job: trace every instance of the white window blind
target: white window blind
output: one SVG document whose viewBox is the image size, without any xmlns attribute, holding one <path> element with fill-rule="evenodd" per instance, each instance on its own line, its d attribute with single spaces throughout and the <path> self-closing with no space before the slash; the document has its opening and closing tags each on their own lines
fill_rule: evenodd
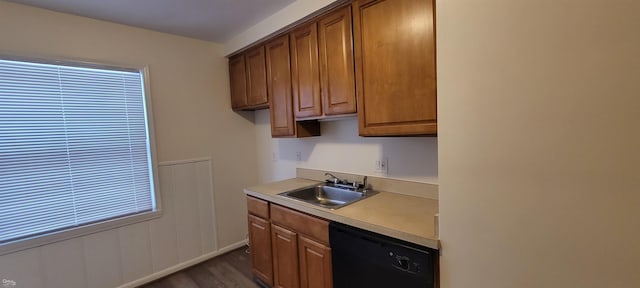
<svg viewBox="0 0 640 288">
<path fill-rule="evenodd" d="M 63 231 L 97 222 L 154 210 L 155 206 L 153 176 L 149 136 L 145 105 L 143 72 L 131 70 L 119 70 L 26 62 L 0 59 L 0 244 L 16 241 L 58 231 Z"/>
</svg>

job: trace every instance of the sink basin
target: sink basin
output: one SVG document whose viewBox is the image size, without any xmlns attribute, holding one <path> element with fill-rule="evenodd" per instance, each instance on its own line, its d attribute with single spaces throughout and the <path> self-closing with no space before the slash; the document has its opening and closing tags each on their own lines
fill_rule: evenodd
<svg viewBox="0 0 640 288">
<path fill-rule="evenodd" d="M 344 188 L 332 186 L 328 184 L 322 184 L 285 192 L 278 194 L 280 195 L 297 200 L 306 202 L 318 206 L 331 209 L 337 209 L 376 194 L 376 191 L 368 191 L 365 193 Z"/>
</svg>

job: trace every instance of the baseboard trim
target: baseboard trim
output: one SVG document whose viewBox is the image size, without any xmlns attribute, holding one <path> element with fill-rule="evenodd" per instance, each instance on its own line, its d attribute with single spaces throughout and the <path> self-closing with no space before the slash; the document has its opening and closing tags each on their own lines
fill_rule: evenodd
<svg viewBox="0 0 640 288">
<path fill-rule="evenodd" d="M 132 288 L 140 286 L 158 279 L 176 272 L 186 268 L 192 266 L 210 259 L 217 256 L 236 249 L 246 245 L 246 240 L 242 240 L 222 248 L 217 251 L 208 253 L 165 269 L 139 279 L 123 284 L 117 288 Z"/>
</svg>

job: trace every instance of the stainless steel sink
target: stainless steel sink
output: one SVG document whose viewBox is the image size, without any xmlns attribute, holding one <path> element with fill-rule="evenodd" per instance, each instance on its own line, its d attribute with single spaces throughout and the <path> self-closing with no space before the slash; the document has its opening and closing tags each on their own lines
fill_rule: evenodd
<svg viewBox="0 0 640 288">
<path fill-rule="evenodd" d="M 376 194 L 378 192 L 372 191 L 355 191 L 351 189 L 334 186 L 330 184 L 322 184 L 285 192 L 278 194 L 290 198 L 326 208 L 333 209 L 337 209 Z"/>
</svg>

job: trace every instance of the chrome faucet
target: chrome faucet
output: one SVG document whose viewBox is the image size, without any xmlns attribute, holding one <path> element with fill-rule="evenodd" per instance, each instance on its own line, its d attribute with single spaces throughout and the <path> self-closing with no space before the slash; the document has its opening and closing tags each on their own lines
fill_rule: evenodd
<svg viewBox="0 0 640 288">
<path fill-rule="evenodd" d="M 326 179 L 326 182 L 331 183 L 336 186 L 345 188 L 350 189 L 357 192 L 362 192 L 360 193 L 366 194 L 368 190 L 369 189 L 367 180 L 368 180 L 367 176 L 363 176 L 363 178 L 362 182 L 357 181 L 351 182 L 347 181 L 346 179 L 342 179 L 328 172 L 327 172 L 323 175 L 331 177 L 328 179 Z"/>
<path fill-rule="evenodd" d="M 327 179 L 327 181 L 335 184 L 342 184 L 343 182 L 343 180 L 334 175 L 330 173 L 327 172 L 323 175 L 328 176 L 332 177 L 329 179 Z"/>
</svg>

